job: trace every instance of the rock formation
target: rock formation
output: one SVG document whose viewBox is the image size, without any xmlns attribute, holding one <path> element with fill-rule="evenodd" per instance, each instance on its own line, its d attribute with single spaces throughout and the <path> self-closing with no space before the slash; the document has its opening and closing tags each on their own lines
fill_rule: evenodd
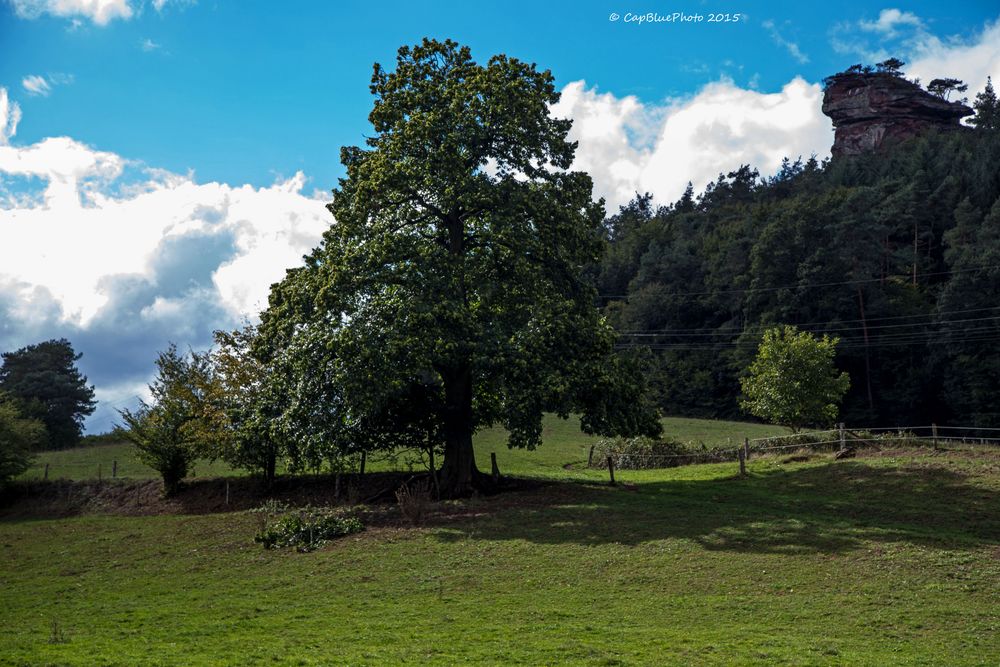
<svg viewBox="0 0 1000 667">
<path fill-rule="evenodd" d="M 960 119 L 973 113 L 972 109 L 962 103 L 949 101 L 925 91 L 917 84 L 890 73 L 860 73 L 846 72 L 827 78 L 822 111 L 832 119 L 835 130 L 832 156 L 854 155 L 878 149 L 883 146 L 923 134 L 930 129 L 947 130 L 961 129 Z"/>
</svg>

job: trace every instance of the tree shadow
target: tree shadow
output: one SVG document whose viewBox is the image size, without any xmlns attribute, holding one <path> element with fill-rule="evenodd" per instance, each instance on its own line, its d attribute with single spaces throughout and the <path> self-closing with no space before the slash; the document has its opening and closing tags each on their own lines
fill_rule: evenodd
<svg viewBox="0 0 1000 667">
<path fill-rule="evenodd" d="M 444 527 L 436 534 L 443 542 L 468 539 L 519 540 L 540 544 L 600 545 L 614 543 L 633 545 L 673 538 L 694 540 L 708 550 L 762 553 L 846 553 L 873 542 L 917 544 L 941 548 L 1000 545 L 1000 494 L 995 490 L 972 483 L 966 474 L 935 465 L 874 467 L 855 462 L 838 463 L 752 473 L 749 477 L 669 481 L 639 484 L 634 491 L 595 485 L 567 485 L 554 493 L 551 486 L 536 504 L 488 514 L 485 519 Z"/>
</svg>

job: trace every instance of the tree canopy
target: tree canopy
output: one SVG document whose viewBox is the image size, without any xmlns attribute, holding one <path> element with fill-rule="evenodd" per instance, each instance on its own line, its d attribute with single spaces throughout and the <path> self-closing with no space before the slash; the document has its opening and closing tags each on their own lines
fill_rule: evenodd
<svg viewBox="0 0 1000 667">
<path fill-rule="evenodd" d="M 838 340 L 827 336 L 815 337 L 792 326 L 772 328 L 765 332 L 756 357 L 741 380 L 742 396 L 741 405 L 748 413 L 770 422 L 787 426 L 796 432 L 805 426 L 823 426 L 832 423 L 837 417 L 840 401 L 851 383 L 847 373 L 838 373 L 834 364 L 835 348 Z"/>
<path fill-rule="evenodd" d="M 576 145 L 566 140 L 571 121 L 551 118 L 548 107 L 559 99 L 551 73 L 504 55 L 492 56 L 485 65 L 474 62 L 469 49 L 450 41 L 425 40 L 415 47 L 400 48 L 394 71 L 375 65 L 370 86 L 375 102 L 369 118 L 375 130 L 365 148 L 345 147 L 340 156 L 347 170 L 328 207 L 336 220 L 318 247 L 274 289 L 262 319 L 260 348 L 287 371 L 291 398 L 282 418 L 286 429 L 300 440 L 344 449 L 441 442 L 445 452 L 439 487 L 444 495 L 459 495 L 490 483 L 476 468 L 471 439 L 475 430 L 498 422 L 509 430 L 511 447 L 534 447 L 540 443 L 542 412 L 581 412 L 586 431 L 607 434 L 653 433 L 659 428 L 654 412 L 637 391 L 633 403 L 609 402 L 605 390 L 637 382 L 627 360 L 613 360 L 614 332 L 596 307 L 596 292 L 585 271 L 599 260 L 603 245 L 603 205 L 593 201 L 590 176 L 569 170 Z M 421 426 L 412 415 L 426 415 Z"/>
<path fill-rule="evenodd" d="M 83 419 L 96 409 L 93 386 L 87 386 L 87 379 L 75 365 L 82 356 L 75 353 L 70 342 L 64 338 L 27 346 L 16 351 L 3 353 L 0 368 L 0 389 L 18 402 L 25 417 L 40 420 L 46 427 L 45 447 L 55 449 L 75 446 L 80 441 Z"/>
</svg>

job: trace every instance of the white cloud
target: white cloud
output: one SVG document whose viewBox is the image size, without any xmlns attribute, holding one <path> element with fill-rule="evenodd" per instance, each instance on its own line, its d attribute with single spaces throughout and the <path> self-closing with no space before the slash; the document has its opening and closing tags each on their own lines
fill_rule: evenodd
<svg viewBox="0 0 1000 667">
<path fill-rule="evenodd" d="M 128 19 L 133 16 L 134 11 L 128 0 L 10 0 L 17 15 L 22 18 L 33 19 L 45 14 L 65 18 L 70 18 L 76 21 L 78 17 L 86 18 L 98 25 L 105 25 L 115 18 Z"/>
<path fill-rule="evenodd" d="M 148 38 L 144 38 L 146 39 L 141 40 L 140 45 L 141 49 L 146 52 L 150 52 L 161 48 L 161 44 L 155 42 Z"/>
<path fill-rule="evenodd" d="M 16 134 L 17 126 L 21 117 L 21 111 L 19 105 L 15 102 L 9 100 L 8 93 L 5 88 L 0 87 L 0 146 L 4 146 L 8 144 L 10 139 Z"/>
<path fill-rule="evenodd" d="M 762 24 L 765 29 L 767 29 L 773 41 L 780 46 L 786 49 L 795 60 L 801 64 L 805 64 L 809 62 L 808 56 L 802 52 L 797 43 L 789 41 L 782 36 L 775 25 L 773 20 L 765 20 Z"/>
<path fill-rule="evenodd" d="M 38 75 L 30 75 L 22 79 L 22 86 L 28 94 L 33 95 L 48 96 L 51 92 L 51 86 L 47 80 L 42 76 Z"/>
<path fill-rule="evenodd" d="M 321 199 L 304 194 L 306 179 L 300 172 L 266 187 L 197 181 L 192 174 L 183 175 L 149 168 L 111 152 L 101 151 L 68 137 L 51 137 L 27 146 L 8 145 L 20 112 L 0 87 L 0 127 L 5 128 L 0 152 L 0 350 L 8 350 L 49 338 L 67 336 L 84 355 L 80 367 L 109 398 L 130 396 L 150 377 L 154 355 L 170 341 L 201 348 L 210 345 L 212 329 L 235 326 L 265 306 L 269 287 L 316 245 L 332 220 Z"/>
<path fill-rule="evenodd" d="M 588 171 L 595 180 L 595 194 L 607 198 L 609 213 L 639 192 L 651 192 L 660 204 L 677 200 L 690 180 L 699 189 L 722 173 L 747 163 L 766 174 L 776 172 L 783 157 L 827 156 L 833 139 L 831 121 L 821 113 L 822 90 L 797 76 L 776 93 L 763 93 L 738 87 L 727 78 L 707 85 L 693 97 L 657 105 L 646 105 L 633 96 L 619 98 L 609 93 L 600 94 L 581 80 L 564 87 L 561 100 L 552 110 L 554 116 L 574 119 L 570 138 L 579 142 L 574 168 Z"/>
<path fill-rule="evenodd" d="M 951 77 L 960 79 L 969 85 L 969 99 L 985 87 L 987 76 L 992 76 L 995 84 L 1000 82 L 1000 17 L 992 23 L 986 24 L 982 30 L 970 38 L 962 39 L 953 37 L 942 40 L 932 35 L 923 35 L 912 44 L 908 56 L 910 62 L 906 68 L 908 75 L 919 77 L 925 84 L 934 78 Z"/>
<path fill-rule="evenodd" d="M 42 197 L 0 211 L 0 276 L 16 279 L 28 289 L 44 288 L 60 307 L 61 319 L 83 328 L 102 315 L 102 309 L 111 304 L 116 280 L 123 277 L 148 281 L 153 287 L 186 278 L 162 273 L 166 270 L 194 270 L 193 259 L 173 255 L 182 252 L 215 252 L 214 256 L 198 258 L 204 277 L 175 294 L 155 294 L 139 315 L 153 323 L 183 312 L 185 300 L 210 301 L 235 317 L 254 316 L 265 303 L 269 286 L 314 245 L 331 221 L 321 202 L 301 194 L 306 181 L 301 173 L 267 188 L 196 182 L 192 177 L 159 172 L 137 185 L 120 189 L 123 172 L 130 163 L 114 153 L 102 152 L 66 137 L 56 137 L 26 147 L 0 146 L 0 175 L 36 177 L 46 184 Z"/>
<path fill-rule="evenodd" d="M 877 20 L 873 21 L 859 21 L 858 25 L 863 31 L 880 33 L 887 38 L 894 37 L 897 33 L 897 28 L 901 26 L 908 26 L 914 28 L 923 28 L 923 21 L 917 16 L 910 12 L 905 12 L 895 8 L 889 8 L 881 11 Z"/>
</svg>

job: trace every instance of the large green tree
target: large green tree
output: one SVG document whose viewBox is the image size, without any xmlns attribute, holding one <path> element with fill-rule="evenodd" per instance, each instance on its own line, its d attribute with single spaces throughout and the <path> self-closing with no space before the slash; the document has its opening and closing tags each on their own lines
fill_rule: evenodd
<svg viewBox="0 0 1000 667">
<path fill-rule="evenodd" d="M 417 46 L 400 48 L 393 72 L 375 64 L 371 87 L 376 102 L 369 118 L 375 129 L 365 148 L 347 147 L 340 154 L 347 171 L 328 206 L 336 219 L 319 248 L 272 290 L 269 309 L 262 316 L 262 333 L 273 354 L 287 359 L 297 388 L 294 403 L 303 419 L 293 420 L 301 437 L 316 433 L 345 445 L 383 441 L 387 432 L 401 432 L 417 404 L 434 418 L 445 446 L 439 486 L 443 495 L 458 496 L 490 483 L 476 468 L 471 436 L 478 429 L 497 422 L 509 429 L 511 446 L 532 448 L 540 442 L 542 412 L 581 412 L 585 431 L 606 434 L 655 433 L 660 429 L 654 413 L 622 375 L 633 371 L 633 362 L 611 358 L 615 334 L 595 307 L 596 290 L 582 276 L 600 257 L 603 241 L 603 204 L 593 202 L 590 176 L 569 170 L 576 146 L 566 138 L 572 122 L 551 117 L 549 107 L 559 99 L 551 73 L 504 55 L 493 56 L 485 66 L 473 61 L 469 49 L 450 41 L 425 40 Z"/>
<path fill-rule="evenodd" d="M 94 411 L 96 404 L 93 387 L 87 385 L 87 379 L 75 365 L 82 356 L 75 353 L 70 342 L 64 338 L 27 346 L 13 352 L 3 353 L 0 369 L 0 388 L 20 403 L 20 409 L 26 417 L 39 420 L 46 426 L 47 436 L 45 446 L 49 448 L 63 448 L 75 446 L 81 437 L 83 419 Z"/>
</svg>

